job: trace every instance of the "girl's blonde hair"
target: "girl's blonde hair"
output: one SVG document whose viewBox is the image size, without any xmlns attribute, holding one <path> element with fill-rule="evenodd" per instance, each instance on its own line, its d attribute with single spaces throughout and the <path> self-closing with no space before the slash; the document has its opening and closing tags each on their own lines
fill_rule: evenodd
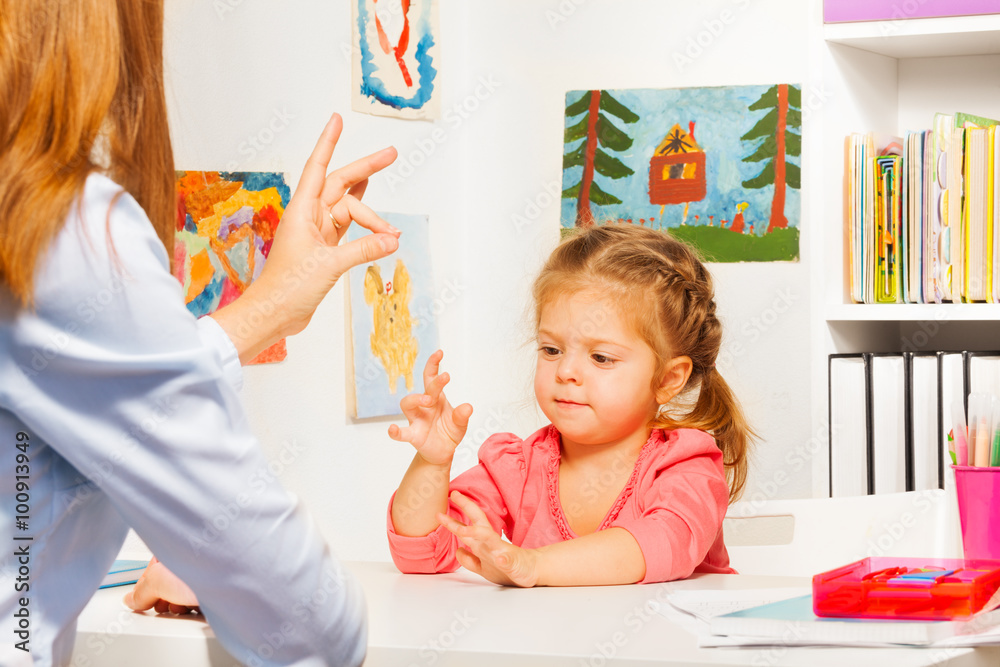
<svg viewBox="0 0 1000 667">
<path fill-rule="evenodd" d="M 63 226 L 74 201 L 78 201 L 89 173 L 102 169 L 133 196 L 146 212 L 172 258 L 176 211 L 173 158 L 169 136 L 163 86 L 162 48 L 163 0 L 0 0 L 0 200 L 0 280 L 23 306 L 33 304 L 34 277 L 39 259 Z M 107 164 L 99 166 L 92 155 L 99 136 L 105 141 Z"/>
<path fill-rule="evenodd" d="M 618 304 L 620 312 L 657 355 L 657 366 L 653 381 L 655 391 L 669 359 L 679 356 L 690 356 L 693 368 L 685 390 L 700 387 L 697 400 L 687 413 L 677 417 L 661 409 L 651 426 L 664 429 L 693 428 L 710 432 L 721 449 L 732 501 L 738 499 L 746 482 L 750 442 L 753 435 L 738 401 L 715 366 L 722 338 L 722 327 L 715 313 L 714 291 L 710 275 L 691 248 L 664 232 L 629 224 L 590 227 L 572 235 L 561 243 L 548 259 L 535 282 L 533 292 L 537 325 L 545 305 L 562 296 L 592 289 Z"/>
</svg>

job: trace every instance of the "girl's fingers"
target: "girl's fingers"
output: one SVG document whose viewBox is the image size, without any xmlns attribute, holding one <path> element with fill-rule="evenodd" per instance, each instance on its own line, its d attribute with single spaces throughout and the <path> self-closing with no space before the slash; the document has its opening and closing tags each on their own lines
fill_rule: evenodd
<svg viewBox="0 0 1000 667">
<path fill-rule="evenodd" d="M 483 577 L 481 560 L 474 555 L 470 551 L 460 546 L 456 551 L 456 558 L 461 566 L 470 571 Z"/>
<path fill-rule="evenodd" d="M 297 191 L 310 198 L 316 198 L 320 196 L 325 182 L 327 170 L 335 148 L 339 140 L 343 127 L 343 121 L 338 113 L 331 116 L 304 167 L 298 186 Z"/>
<path fill-rule="evenodd" d="M 439 373 L 439 366 L 443 356 L 443 350 L 438 349 L 430 355 L 425 365 L 423 373 L 424 386 L 427 387 Z"/>
<path fill-rule="evenodd" d="M 450 375 L 446 372 L 438 375 L 432 379 L 430 383 L 425 383 L 424 391 L 426 395 L 430 397 L 432 405 L 440 400 L 443 390 L 450 380 Z"/>
<path fill-rule="evenodd" d="M 451 492 L 449 498 L 465 515 L 469 520 L 469 525 L 485 526 L 492 532 L 492 527 L 484 511 L 473 501 L 459 491 L 456 490 Z"/>
<path fill-rule="evenodd" d="M 390 439 L 401 442 L 410 442 L 413 433 L 409 427 L 400 427 L 395 424 L 389 425 L 388 434 Z"/>
<path fill-rule="evenodd" d="M 448 514 L 439 513 L 437 516 L 439 523 L 451 532 L 457 536 L 459 536 L 459 531 L 466 526 Z"/>
<path fill-rule="evenodd" d="M 464 433 L 468 426 L 469 421 L 473 412 L 473 407 L 468 402 L 460 405 L 453 410 L 452 417 L 454 424 Z"/>
<path fill-rule="evenodd" d="M 327 210 L 340 200 L 349 189 L 367 179 L 374 174 L 388 166 L 396 159 L 397 153 L 395 147 L 387 147 L 335 170 L 326 177 L 319 196 L 321 204 Z"/>
</svg>

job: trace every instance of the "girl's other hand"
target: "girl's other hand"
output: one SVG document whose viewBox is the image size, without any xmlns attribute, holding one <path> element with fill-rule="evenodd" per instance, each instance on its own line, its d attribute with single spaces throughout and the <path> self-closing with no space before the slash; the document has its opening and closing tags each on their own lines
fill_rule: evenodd
<svg viewBox="0 0 1000 667">
<path fill-rule="evenodd" d="M 453 408 L 442 391 L 450 380 L 448 373 L 439 373 L 439 367 L 444 351 L 438 350 L 430 356 L 425 366 L 423 379 L 425 394 L 409 394 L 401 400 L 400 406 L 410 425 L 402 428 L 395 424 L 389 427 L 388 434 L 393 440 L 409 442 L 426 462 L 435 465 L 449 465 L 456 449 L 464 436 L 473 410 L 472 406 L 466 403 Z"/>
<path fill-rule="evenodd" d="M 438 520 L 466 546 L 456 551 L 456 558 L 462 566 L 496 584 L 523 587 L 532 587 L 538 584 L 537 560 L 539 556 L 535 550 L 521 548 L 503 540 L 493 529 L 485 513 L 474 501 L 457 491 L 453 491 L 449 498 L 469 519 L 469 524 L 464 524 L 449 515 L 439 513 Z"/>
</svg>

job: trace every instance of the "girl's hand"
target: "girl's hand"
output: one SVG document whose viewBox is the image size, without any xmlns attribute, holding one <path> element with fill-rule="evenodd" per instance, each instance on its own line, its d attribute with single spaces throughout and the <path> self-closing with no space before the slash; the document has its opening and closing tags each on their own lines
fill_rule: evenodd
<svg viewBox="0 0 1000 667">
<path fill-rule="evenodd" d="M 426 462 L 435 465 L 450 465 L 454 452 L 466 432 L 473 409 L 468 403 L 453 408 L 443 394 L 443 389 L 450 380 L 448 373 L 439 373 L 439 366 L 444 351 L 438 350 L 429 357 L 424 370 L 424 394 L 411 394 L 401 399 L 400 406 L 409 423 L 407 427 L 401 428 L 395 423 L 388 428 L 388 436 L 394 440 L 409 442 Z"/>
<path fill-rule="evenodd" d="M 447 514 L 438 514 L 438 520 L 464 544 L 465 548 L 458 548 L 456 558 L 463 567 L 497 584 L 511 586 L 532 587 L 538 584 L 538 551 L 521 548 L 504 541 L 493 529 L 482 509 L 470 499 L 457 491 L 453 491 L 449 497 L 469 519 L 469 524 L 463 524 Z"/>
</svg>

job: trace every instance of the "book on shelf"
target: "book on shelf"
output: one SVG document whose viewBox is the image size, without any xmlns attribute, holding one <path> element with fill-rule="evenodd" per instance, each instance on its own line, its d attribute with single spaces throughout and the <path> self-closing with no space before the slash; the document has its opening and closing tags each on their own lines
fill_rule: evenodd
<svg viewBox="0 0 1000 667">
<path fill-rule="evenodd" d="M 946 392 L 964 391 L 966 355 L 931 352 L 908 352 L 899 354 L 876 353 L 831 354 L 828 361 L 828 407 L 830 478 L 830 496 L 836 497 L 916 491 L 941 488 L 947 478 L 945 468 L 948 430 L 943 427 Z"/>
<path fill-rule="evenodd" d="M 872 354 L 870 370 L 872 376 L 870 386 L 872 425 L 872 441 L 874 456 L 874 494 L 905 492 L 913 488 L 907 484 L 908 478 L 912 478 L 912 457 L 908 455 L 907 423 L 905 417 L 908 386 L 906 380 L 903 354 L 880 354 Z"/>
<path fill-rule="evenodd" d="M 831 497 L 867 495 L 873 492 L 872 437 L 870 399 L 870 354 L 832 354 L 829 358 L 829 397 L 830 493 Z"/>
<path fill-rule="evenodd" d="M 114 561 L 108 572 L 105 576 L 99 588 L 107 588 L 136 583 L 149 563 L 148 560 L 119 559 Z"/>
<path fill-rule="evenodd" d="M 962 621 L 930 621 L 832 618 L 816 616 L 813 611 L 812 594 L 791 598 L 712 617 L 709 621 L 710 634 L 774 640 L 780 644 L 782 639 L 792 638 L 801 643 L 836 645 L 896 645 L 929 646 L 944 642 L 948 639 L 981 632 L 1000 623 L 1000 611 L 994 611 Z"/>
<path fill-rule="evenodd" d="M 1000 170 L 994 167 L 1000 151 L 999 121 L 966 113 L 934 115 L 932 129 L 908 130 L 903 138 L 871 133 L 852 133 L 845 142 L 845 219 L 850 297 L 855 303 L 911 303 L 972 302 L 1000 303 L 1000 199 L 995 195 L 1000 186 Z"/>
</svg>

